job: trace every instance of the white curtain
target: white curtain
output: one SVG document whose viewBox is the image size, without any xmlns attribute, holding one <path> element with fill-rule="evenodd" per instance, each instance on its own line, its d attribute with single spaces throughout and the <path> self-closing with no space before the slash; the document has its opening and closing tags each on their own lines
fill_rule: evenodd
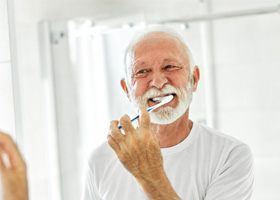
<svg viewBox="0 0 280 200">
<path fill-rule="evenodd" d="M 108 125 L 110 120 L 109 115 L 109 109 L 107 89 L 108 89 L 106 75 L 107 73 L 105 60 L 104 37 L 101 32 L 97 30 L 93 30 L 90 24 L 85 23 L 80 27 L 70 23 L 69 39 L 71 60 L 73 64 L 73 69 L 76 76 L 78 105 L 79 131 L 80 139 L 80 146 L 77 150 L 79 155 L 80 170 L 82 171 L 86 163 L 91 152 L 102 143 L 106 141 Z M 83 183 L 83 179 L 81 179 L 81 186 Z"/>
</svg>

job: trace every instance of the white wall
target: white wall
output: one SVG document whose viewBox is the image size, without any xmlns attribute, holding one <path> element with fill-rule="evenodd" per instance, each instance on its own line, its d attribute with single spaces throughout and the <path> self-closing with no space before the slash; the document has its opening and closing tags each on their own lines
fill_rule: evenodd
<svg viewBox="0 0 280 200">
<path fill-rule="evenodd" d="M 255 9 L 267 7 L 276 6 L 280 4 L 279 0 L 238 0 L 233 1 L 227 0 L 212 0 L 213 8 L 213 12 L 217 12 L 236 11 L 250 9 Z"/>
<path fill-rule="evenodd" d="M 12 82 L 12 78 L 11 59 L 10 55 L 9 34 L 8 19 L 7 4 L 7 0 L 0 0 L 0 128 L 5 131 L 13 135 L 15 134 L 15 129 L 14 106 L 13 97 Z"/>
<path fill-rule="evenodd" d="M 280 62 L 279 58 L 280 54 L 280 14 L 270 14 L 270 15 L 217 21 L 214 26 L 215 56 L 217 71 L 218 110 L 220 129 L 244 141 L 252 148 L 255 158 L 256 183 L 255 188 L 256 191 L 254 199 L 280 199 L 280 194 L 278 188 L 280 184 L 280 156 L 279 140 L 280 126 L 279 122 L 280 104 L 280 87 L 279 76 Z"/>
</svg>

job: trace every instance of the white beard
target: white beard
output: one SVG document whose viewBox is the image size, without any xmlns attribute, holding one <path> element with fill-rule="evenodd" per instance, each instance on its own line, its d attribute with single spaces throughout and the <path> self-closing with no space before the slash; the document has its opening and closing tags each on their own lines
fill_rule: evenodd
<svg viewBox="0 0 280 200">
<path fill-rule="evenodd" d="M 138 107 L 143 106 L 148 107 L 147 103 L 149 98 L 166 94 L 174 93 L 177 95 L 178 99 L 178 105 L 174 108 L 170 106 L 161 107 L 156 110 L 158 111 L 154 111 L 150 113 L 150 115 L 151 123 L 158 124 L 168 124 L 172 123 L 182 116 L 182 115 L 186 113 L 186 112 L 189 107 L 192 100 L 192 84 L 188 83 L 187 87 L 183 88 L 176 88 L 173 86 L 168 84 L 161 90 L 160 90 L 153 88 L 149 89 L 143 96 L 139 97 L 136 98 L 134 94 L 130 93 L 130 95 L 132 98 L 132 102 Z"/>
</svg>

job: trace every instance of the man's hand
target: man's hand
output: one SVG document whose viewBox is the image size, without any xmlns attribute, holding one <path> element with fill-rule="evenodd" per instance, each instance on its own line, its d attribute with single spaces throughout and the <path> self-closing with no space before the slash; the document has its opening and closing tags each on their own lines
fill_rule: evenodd
<svg viewBox="0 0 280 200">
<path fill-rule="evenodd" d="M 137 180 L 141 185 L 146 193 L 151 199 L 156 200 L 160 199 L 163 200 L 167 199 L 172 200 L 172 199 L 177 200 L 179 198 L 173 189 L 164 171 L 163 165 L 163 161 L 162 156 L 160 150 L 159 142 L 156 136 L 152 132 L 150 126 L 150 120 L 149 115 L 145 108 L 142 108 L 138 128 L 134 128 L 131 122 L 129 117 L 126 115 L 121 118 L 120 121 L 124 131 L 124 135 L 118 127 L 118 121 L 112 121 L 110 133 L 108 137 L 108 143 L 113 149 L 117 155 L 119 159 L 124 166 Z"/>
<path fill-rule="evenodd" d="M 4 133 L 0 132 L 0 175 L 1 175 L 0 179 L 2 183 L 3 196 L 3 200 L 28 200 L 28 189 L 26 170 L 26 166 L 24 161 L 16 145 L 10 136 Z"/>
<path fill-rule="evenodd" d="M 159 172 L 163 170 L 163 163 L 158 140 L 155 135 L 151 132 L 150 127 L 150 121 L 148 113 L 143 108 L 139 123 L 139 127 L 135 129 L 132 124 L 129 117 L 126 115 L 121 118 L 120 122 L 123 128 L 125 134 L 122 134 L 120 129 L 118 127 L 118 121 L 111 121 L 111 133 L 109 136 L 108 141 L 112 148 L 114 149 L 120 160 L 129 172 L 131 172 L 134 176 L 138 178 L 149 179 L 157 178 Z"/>
</svg>

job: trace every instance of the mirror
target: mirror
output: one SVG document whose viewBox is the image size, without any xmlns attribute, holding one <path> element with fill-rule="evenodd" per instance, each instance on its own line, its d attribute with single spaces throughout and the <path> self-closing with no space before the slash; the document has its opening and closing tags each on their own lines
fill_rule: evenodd
<svg viewBox="0 0 280 200">
<path fill-rule="evenodd" d="M 279 157 L 280 149 L 278 144 L 280 127 L 278 123 L 279 101 L 279 85 L 278 81 L 280 42 L 279 38 L 280 17 L 278 11 L 278 1 L 239 1 L 235 2 L 211 1 L 199 1 L 195 0 L 184 2 L 177 0 L 172 2 L 155 0 L 151 1 L 69 1 L 35 1 L 25 0 L 12 2 L 8 8 L 11 26 L 10 37 L 13 51 L 9 62 L 12 66 L 13 86 L 15 107 L 15 116 L 9 118 L 17 120 L 11 131 L 15 133 L 21 145 L 29 167 L 30 193 L 32 199 L 45 199 L 70 200 L 79 199 L 84 181 L 82 177 L 90 153 L 100 144 L 105 141 L 110 120 L 117 119 L 125 113 L 133 115 L 135 111 L 119 86 L 119 79 L 123 77 L 123 57 L 126 47 L 134 33 L 151 24 L 164 24 L 180 32 L 192 50 L 196 63 L 200 68 L 202 77 L 192 103 L 191 110 L 192 119 L 216 128 L 248 144 L 253 151 L 255 162 L 255 173 L 256 179 L 253 199 L 278 198 L 280 194 L 277 189 L 278 181 L 274 177 L 280 177 L 280 162 Z M 1 69 L 6 65 L 1 62 Z"/>
</svg>

